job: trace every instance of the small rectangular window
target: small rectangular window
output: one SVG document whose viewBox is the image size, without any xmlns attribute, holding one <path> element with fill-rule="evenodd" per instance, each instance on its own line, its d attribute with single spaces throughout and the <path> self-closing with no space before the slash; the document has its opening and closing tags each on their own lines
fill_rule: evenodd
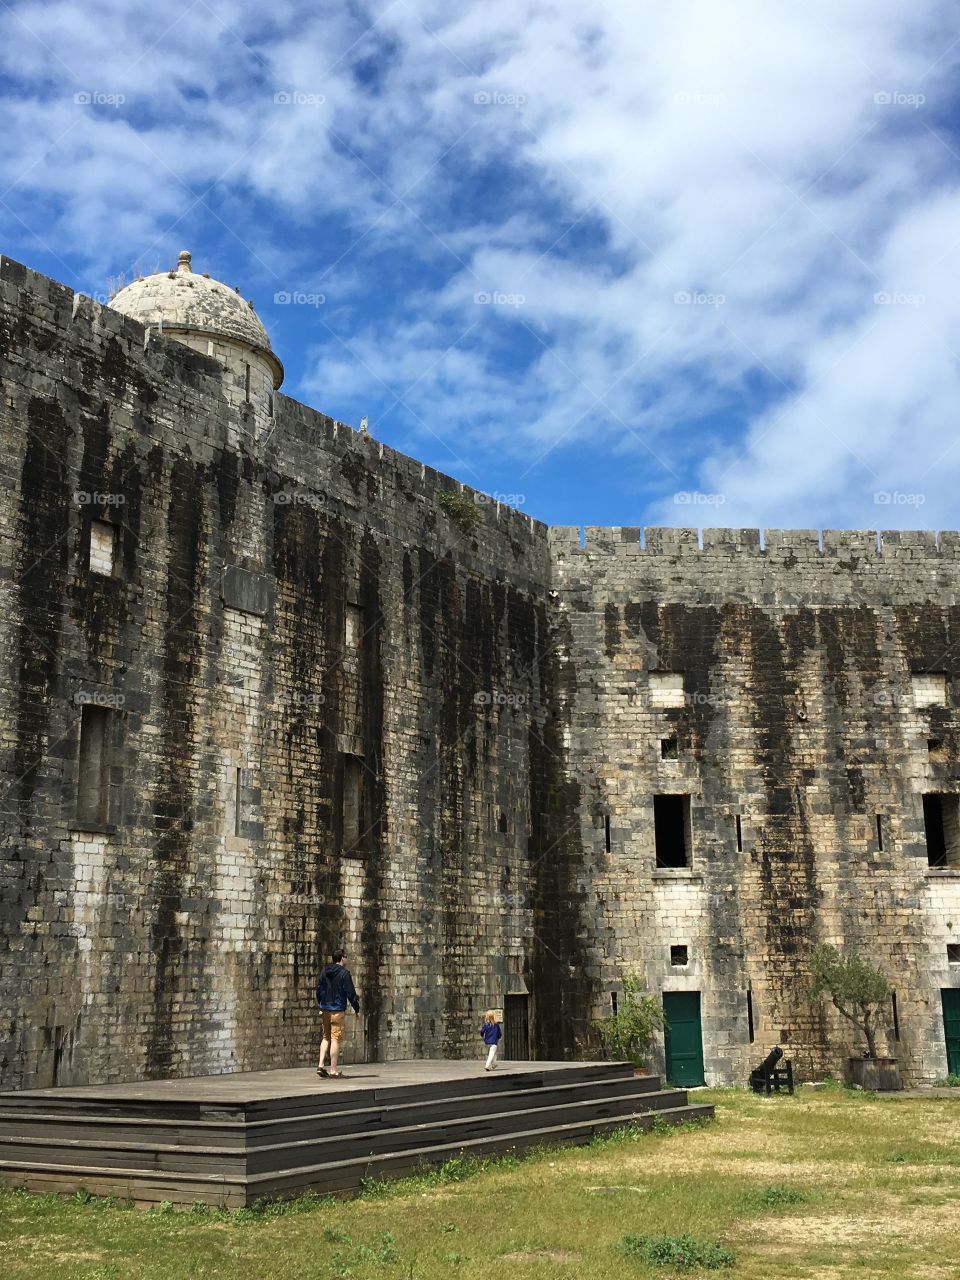
<svg viewBox="0 0 960 1280">
<path fill-rule="evenodd" d="M 654 795 L 654 812 L 656 867 L 661 868 L 684 868 L 690 865 L 691 853 L 690 795 Z"/>
<path fill-rule="evenodd" d="M 615 1017 L 618 1012 L 618 993 L 615 991 L 611 991 L 611 1004 L 612 1012 Z"/>
<path fill-rule="evenodd" d="M 244 366 L 245 372 L 245 380 L 244 384 L 245 400 L 248 404 L 250 402 L 251 384 L 251 366 L 246 362 Z"/>
<path fill-rule="evenodd" d="M 679 752 L 678 739 L 674 737 L 670 738 L 661 739 L 661 758 L 667 760 L 677 760 L 679 757 Z"/>
<path fill-rule="evenodd" d="M 876 825 L 877 847 L 879 852 L 883 852 L 883 836 L 882 815 L 878 814 L 876 816 Z"/>
<path fill-rule="evenodd" d="M 685 705 L 684 690 L 684 678 L 682 673 L 655 671 L 650 671 L 649 676 L 649 690 L 651 706 L 658 708 L 681 708 Z"/>
<path fill-rule="evenodd" d="M 945 673 L 914 673 L 911 678 L 913 702 L 916 708 L 923 708 L 933 706 L 945 706 L 947 702 L 947 678 Z"/>
<path fill-rule="evenodd" d="M 91 572 L 104 576 L 113 576 L 116 570 L 118 541 L 118 531 L 116 526 L 106 520 L 91 520 L 90 529 L 89 554 L 88 564 Z"/>
<path fill-rule="evenodd" d="M 737 851 L 742 852 L 743 850 L 742 829 L 741 814 L 735 814 L 735 827 Z"/>
<path fill-rule="evenodd" d="M 688 947 L 685 945 L 671 945 L 670 950 L 670 962 L 672 966 L 686 966 L 688 963 Z"/>
<path fill-rule="evenodd" d="M 243 772 L 242 768 L 236 768 L 234 778 L 234 835 L 238 837 L 242 836 L 243 818 Z"/>
<path fill-rule="evenodd" d="M 946 948 L 948 963 L 953 964 L 960 965 L 960 944 L 947 944 Z"/>
<path fill-rule="evenodd" d="M 901 1038 L 900 1030 L 897 995 L 896 991 L 891 991 L 891 1007 L 892 1021 L 893 1039 L 899 1042 Z"/>
<path fill-rule="evenodd" d="M 611 851 L 611 823 L 609 813 L 604 816 L 604 820 L 605 852 L 610 853 Z"/>
<path fill-rule="evenodd" d="M 351 754 L 345 754 L 341 757 L 342 763 L 342 851 L 347 852 L 355 850 L 361 845 L 364 831 L 364 763 L 361 757 Z"/>
<path fill-rule="evenodd" d="M 923 812 L 928 864 L 931 868 L 949 868 L 960 869 L 960 797 L 954 794 L 929 793 L 923 795 Z"/>
<path fill-rule="evenodd" d="M 755 1036 L 754 1013 L 752 994 L 752 989 L 748 987 L 746 995 L 747 1007 L 748 1033 L 749 1042 L 754 1044 Z"/>
<path fill-rule="evenodd" d="M 108 733 L 110 713 L 106 708 L 89 704 L 81 706 L 80 736 L 78 766 L 77 820 L 81 823 L 86 822 L 98 827 L 105 825 L 108 819 Z"/>
</svg>

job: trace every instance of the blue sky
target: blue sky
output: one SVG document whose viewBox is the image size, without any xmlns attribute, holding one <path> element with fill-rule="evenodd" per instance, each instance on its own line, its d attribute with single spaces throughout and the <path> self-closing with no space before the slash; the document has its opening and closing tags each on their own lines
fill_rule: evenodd
<svg viewBox="0 0 960 1280">
<path fill-rule="evenodd" d="M 550 523 L 897 528 L 955 528 L 960 458 L 960 140 L 956 104 L 960 17 L 950 3 L 844 0 L 647 3 L 493 0 L 461 7 L 424 0 L 326 5 L 209 0 L 146 5 L 139 0 L 91 0 L 83 4 L 0 4 L 0 78 L 5 142 L 0 157 L 0 250 L 82 291 L 105 297 L 111 280 L 173 266 L 179 250 L 253 299 L 288 370 L 284 391 L 354 426 L 367 414 L 374 436 Z"/>
</svg>

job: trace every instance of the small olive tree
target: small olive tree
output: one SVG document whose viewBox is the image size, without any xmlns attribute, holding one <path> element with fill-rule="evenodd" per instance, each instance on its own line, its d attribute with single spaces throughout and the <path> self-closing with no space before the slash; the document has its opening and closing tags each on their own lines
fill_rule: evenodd
<svg viewBox="0 0 960 1280">
<path fill-rule="evenodd" d="M 841 952 L 829 944 L 818 944 L 811 953 L 810 962 L 812 977 L 810 995 L 815 1002 L 822 1001 L 824 995 L 829 995 L 835 1008 L 861 1031 L 866 1040 L 869 1058 L 876 1058 L 876 1021 L 881 1005 L 891 998 L 891 989 L 881 972 L 851 951 Z"/>
<path fill-rule="evenodd" d="M 596 1023 L 607 1057 L 627 1060 L 637 1067 L 647 1064 L 655 1034 L 666 1026 L 662 1006 L 656 998 L 645 993 L 644 985 L 638 976 L 629 974 L 622 977 L 623 994 L 618 1003 L 617 1011 Z"/>
</svg>

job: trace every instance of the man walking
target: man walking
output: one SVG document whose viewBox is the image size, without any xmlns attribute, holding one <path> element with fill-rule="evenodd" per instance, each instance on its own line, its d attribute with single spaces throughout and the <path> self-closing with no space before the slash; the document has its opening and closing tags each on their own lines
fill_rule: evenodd
<svg viewBox="0 0 960 1280">
<path fill-rule="evenodd" d="M 325 966 L 320 975 L 316 989 L 317 1002 L 322 1014 L 323 1034 L 317 1071 L 319 1076 L 341 1078 L 343 1074 L 337 1067 L 345 1028 L 345 1013 L 348 1001 L 359 1016 L 360 1006 L 350 971 L 342 963 L 345 954 L 342 949 L 333 952 L 330 963 Z M 324 1063 L 329 1050 L 330 1070 L 326 1069 Z"/>
</svg>

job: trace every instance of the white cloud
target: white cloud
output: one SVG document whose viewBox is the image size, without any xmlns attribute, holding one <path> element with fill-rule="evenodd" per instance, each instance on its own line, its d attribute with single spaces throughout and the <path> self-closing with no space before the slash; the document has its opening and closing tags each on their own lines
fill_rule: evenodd
<svg viewBox="0 0 960 1280">
<path fill-rule="evenodd" d="M 25 4 L 0 19 L 0 68 L 23 89 L 8 101 L 8 151 L 0 163 L 6 203 L 22 217 L 29 204 L 49 245 L 69 244 L 91 274 L 178 247 L 178 224 L 198 196 L 248 246 L 254 292 L 306 282 L 340 300 L 315 317 L 317 343 L 302 390 L 322 407 L 376 397 L 399 441 L 412 448 L 442 438 L 475 483 L 492 457 L 529 469 L 549 449 L 603 448 L 655 476 L 662 496 L 647 519 L 677 524 L 677 488 L 723 493 L 722 519 L 730 524 L 950 525 L 960 461 L 956 430 L 960 328 L 953 142 L 943 125 L 956 55 L 950 9 L 941 0 L 782 4 L 603 0 L 596 5 L 497 0 L 456 13 L 438 0 L 383 0 L 359 13 L 306 14 L 294 3 L 275 5 L 267 22 L 256 4 L 189 3 L 171 11 L 105 0 L 84 6 Z M 77 87 L 127 95 L 114 113 L 74 105 Z M 275 104 L 277 91 L 324 98 L 316 104 Z M 914 502 L 874 499 L 888 493 L 913 495 Z"/>
</svg>

